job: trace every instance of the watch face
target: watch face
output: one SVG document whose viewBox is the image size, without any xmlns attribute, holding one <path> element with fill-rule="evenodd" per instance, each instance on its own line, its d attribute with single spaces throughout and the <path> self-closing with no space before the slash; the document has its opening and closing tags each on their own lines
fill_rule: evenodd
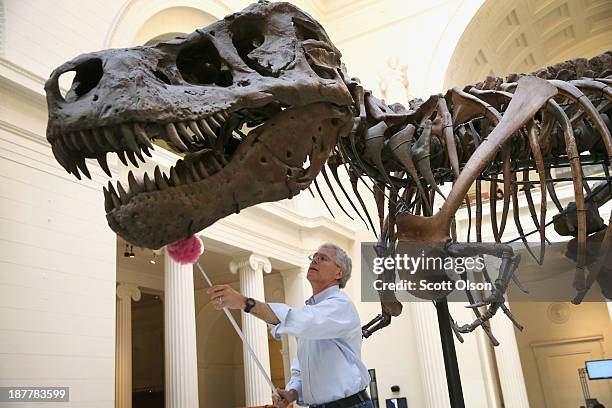
<svg viewBox="0 0 612 408">
<path fill-rule="evenodd" d="M 254 299 L 250 298 L 249 297 L 246 301 L 245 312 L 249 312 L 255 305 L 256 303 Z"/>
</svg>

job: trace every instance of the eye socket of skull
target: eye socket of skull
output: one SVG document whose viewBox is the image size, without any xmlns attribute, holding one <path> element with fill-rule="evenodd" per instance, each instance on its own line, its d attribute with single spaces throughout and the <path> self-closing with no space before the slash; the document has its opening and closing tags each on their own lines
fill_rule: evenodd
<svg viewBox="0 0 612 408">
<path fill-rule="evenodd" d="M 202 37 L 197 42 L 187 45 L 179 51 L 176 61 L 176 66 L 182 77 L 186 82 L 196 85 L 216 85 L 224 87 L 232 86 L 233 81 L 232 74 L 225 61 L 221 58 L 217 49 L 211 40 L 206 37 Z"/>
<path fill-rule="evenodd" d="M 238 54 L 247 66 L 262 76 L 279 78 L 286 70 L 291 68 L 296 56 L 297 40 L 294 36 L 278 34 L 285 32 L 286 28 L 280 21 L 272 21 L 256 16 L 237 18 L 230 27 L 232 42 Z"/>
<path fill-rule="evenodd" d="M 249 67 L 263 76 L 278 77 L 279 72 L 274 72 L 267 66 L 263 66 L 255 59 L 248 55 L 261 46 L 265 41 L 264 31 L 265 21 L 261 19 L 251 18 L 238 20 L 231 26 L 232 38 L 232 42 L 238 54 L 245 63 Z"/>
</svg>

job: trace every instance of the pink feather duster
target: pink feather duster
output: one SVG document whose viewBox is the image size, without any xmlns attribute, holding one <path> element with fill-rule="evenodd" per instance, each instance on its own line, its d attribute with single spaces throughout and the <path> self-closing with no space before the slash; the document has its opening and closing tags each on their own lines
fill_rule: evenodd
<svg viewBox="0 0 612 408">
<path fill-rule="evenodd" d="M 204 246 L 200 238 L 193 234 L 191 237 L 179 240 L 166 246 L 167 253 L 175 262 L 182 264 L 194 264 L 200 257 L 204 250 Z"/>
</svg>

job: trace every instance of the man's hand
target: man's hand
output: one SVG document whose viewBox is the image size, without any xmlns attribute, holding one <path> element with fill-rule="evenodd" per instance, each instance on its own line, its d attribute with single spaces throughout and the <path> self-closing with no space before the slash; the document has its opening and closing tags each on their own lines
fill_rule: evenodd
<svg viewBox="0 0 612 408">
<path fill-rule="evenodd" d="M 230 309 L 238 309 L 242 310 L 246 305 L 246 298 L 228 285 L 216 285 L 206 290 L 211 296 L 211 301 L 217 311 L 226 307 Z"/>
<path fill-rule="evenodd" d="M 294 401 L 298 399 L 297 391 L 293 389 L 287 390 L 282 389 L 278 388 L 277 390 L 278 396 L 273 394 L 272 398 L 274 407 L 279 408 L 285 408 Z"/>
</svg>

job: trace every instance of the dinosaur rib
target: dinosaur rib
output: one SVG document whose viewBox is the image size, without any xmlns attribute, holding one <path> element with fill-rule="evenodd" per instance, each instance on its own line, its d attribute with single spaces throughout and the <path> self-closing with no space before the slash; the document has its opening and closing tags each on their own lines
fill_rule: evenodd
<svg viewBox="0 0 612 408">
<path fill-rule="evenodd" d="M 438 214 L 442 217 L 450 220 L 451 215 L 457 211 L 472 182 L 494 156 L 499 146 L 503 144 L 539 110 L 543 104 L 557 93 L 557 89 L 546 81 L 533 77 L 526 76 L 520 79 L 516 91 L 504 115 L 498 124 L 489 135 L 486 140 L 482 142 L 480 147 L 469 159 Z"/>
<path fill-rule="evenodd" d="M 602 137 L 608 156 L 609 160 L 612 160 L 612 137 L 610 132 L 595 108 L 585 94 L 572 84 L 563 81 L 555 80 L 551 80 L 550 82 L 557 87 L 560 93 L 569 98 L 580 105 L 586 113 L 590 120 L 592 121 Z"/>
<path fill-rule="evenodd" d="M 545 171 L 545 173 L 547 185 L 547 190 L 552 200 L 559 212 L 563 212 L 563 207 L 560 202 L 555 191 L 553 183 L 551 176 L 550 168 L 546 166 Z"/>
<path fill-rule="evenodd" d="M 586 260 L 586 218 L 584 197 L 582 169 L 580 163 L 579 154 L 570 121 L 566 114 L 557 103 L 551 100 L 548 105 L 552 110 L 562 128 L 573 181 L 577 215 L 578 227 L 578 253 L 576 269 L 574 281 L 574 288 L 579 291 L 584 290 L 586 285 L 584 271 Z"/>
<path fill-rule="evenodd" d="M 533 252 L 526 239 L 522 225 L 520 221 L 520 209 L 518 201 L 518 193 L 517 195 L 518 186 L 516 182 L 516 173 L 512 173 L 511 176 L 513 182 L 511 186 L 512 205 L 514 222 L 520 237 L 525 247 L 534 260 L 538 263 L 538 259 Z"/>
<path fill-rule="evenodd" d="M 497 223 L 497 173 L 493 173 L 492 178 L 490 182 L 489 196 L 490 212 L 490 216 L 492 231 L 495 242 L 501 242 L 498 224 Z"/>
</svg>

